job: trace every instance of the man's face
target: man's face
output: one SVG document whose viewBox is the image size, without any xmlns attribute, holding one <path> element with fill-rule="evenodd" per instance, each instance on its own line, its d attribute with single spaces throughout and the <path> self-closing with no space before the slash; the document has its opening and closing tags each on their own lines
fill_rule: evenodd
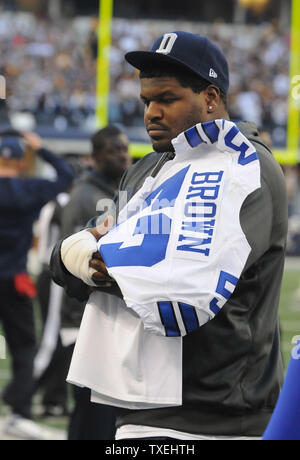
<svg viewBox="0 0 300 460">
<path fill-rule="evenodd" d="M 161 77 L 157 78 L 141 78 L 141 99 L 145 105 L 144 122 L 148 133 L 152 141 L 154 150 L 158 152 L 174 151 L 171 140 L 176 137 L 182 132 L 200 122 L 207 121 L 205 106 L 205 97 L 203 93 L 197 94 L 193 92 L 191 88 L 183 88 L 175 77 Z"/>
<path fill-rule="evenodd" d="M 96 164 L 104 175 L 109 177 L 112 179 L 120 179 L 124 172 L 131 165 L 131 160 L 128 149 L 129 143 L 127 136 L 122 133 L 114 138 L 110 138 L 106 140 L 104 148 L 99 152 L 94 155 L 94 157 Z"/>
</svg>

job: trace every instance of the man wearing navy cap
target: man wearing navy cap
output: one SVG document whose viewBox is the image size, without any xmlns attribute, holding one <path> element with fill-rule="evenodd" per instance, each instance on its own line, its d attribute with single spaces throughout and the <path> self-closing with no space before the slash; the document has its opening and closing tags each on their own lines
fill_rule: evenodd
<svg viewBox="0 0 300 460">
<path fill-rule="evenodd" d="M 25 133 L 19 137 L 3 136 L 0 145 L 0 293 L 0 317 L 8 347 L 12 356 L 12 364 L 13 376 L 12 381 L 4 393 L 4 400 L 12 408 L 12 414 L 8 421 L 6 428 L 7 434 L 24 437 L 31 439 L 44 439 L 45 433 L 31 421 L 31 401 L 34 388 L 33 371 L 33 364 L 36 351 L 33 309 L 31 300 L 35 295 L 35 288 L 27 273 L 27 256 L 33 240 L 32 227 L 34 222 L 38 217 L 40 211 L 45 204 L 70 187 L 74 177 L 72 169 L 61 159 L 42 147 L 41 139 L 35 133 Z M 26 178 L 21 176 L 24 169 L 24 149 L 26 144 L 43 160 L 50 164 L 56 170 L 57 178 L 53 181 L 41 178 Z"/>
<path fill-rule="evenodd" d="M 249 245 L 249 255 L 239 278 L 220 279 L 216 290 L 217 296 L 206 306 L 218 314 L 205 324 L 199 320 L 201 326 L 189 328 L 190 320 L 197 315 L 190 305 L 185 305 L 186 310 L 180 309 L 175 297 L 183 280 L 173 272 L 170 276 L 174 283 L 174 293 L 168 292 L 174 311 L 170 307 L 170 302 L 162 302 L 166 295 L 165 285 L 160 286 L 161 300 L 158 311 L 133 308 L 147 330 L 135 336 L 134 320 L 126 324 L 125 318 L 131 299 L 126 298 L 126 305 L 120 300 L 131 281 L 130 276 L 140 276 L 137 266 L 144 267 L 146 250 L 143 239 L 136 233 L 122 244 L 117 243 L 116 258 L 120 252 L 143 254 L 140 258 L 127 256 L 115 269 L 116 278 L 122 273 L 124 283 L 117 285 L 109 275 L 103 260 L 97 252 L 97 242 L 107 230 L 108 219 L 102 228 L 96 226 L 100 221 L 95 218 L 89 225 L 90 229 L 71 236 L 57 245 L 52 256 L 53 278 L 75 296 L 88 296 L 89 286 L 98 286 L 86 309 L 69 376 L 71 382 L 91 388 L 94 401 L 100 402 L 106 398 L 119 407 L 116 439 L 167 438 L 184 440 L 221 439 L 253 439 L 261 437 L 276 403 L 283 377 L 278 328 L 278 308 L 287 230 L 287 205 L 284 177 L 270 150 L 259 136 L 256 125 L 244 121 L 233 128 L 233 132 L 243 134 L 244 142 L 237 145 L 234 137 L 225 136 L 221 156 L 229 147 L 240 154 L 239 161 L 241 165 L 258 159 L 260 186 L 244 200 L 239 211 L 240 226 Z M 187 152 L 201 144 L 213 145 L 230 119 L 227 109 L 226 98 L 229 86 L 228 66 L 222 51 L 203 36 L 179 31 L 164 34 L 156 40 L 150 51 L 133 51 L 125 56 L 126 60 L 140 71 L 141 99 L 145 106 L 144 122 L 155 151 L 129 169 L 121 181 L 120 190 L 127 191 L 129 199 L 139 192 L 146 179 L 160 177 L 160 172 L 171 168 L 179 154 L 174 147 L 185 135 Z M 115 314 L 111 334 L 104 352 L 108 355 L 119 339 L 121 343 L 106 373 L 116 376 L 102 385 L 105 357 L 100 354 L 100 323 L 95 327 L 102 310 L 101 298 L 106 299 L 104 322 L 110 310 Z M 170 365 L 160 366 L 165 353 L 164 346 L 172 353 L 172 344 L 177 347 L 180 331 L 185 329 L 182 348 L 178 348 L 180 370 L 170 385 L 166 387 L 169 374 L 175 370 Z M 151 347 L 147 354 L 140 353 L 152 332 L 164 335 L 164 328 L 157 329 L 160 319 L 166 332 L 159 351 L 151 361 Z M 209 226 L 194 231 L 205 235 L 193 245 L 186 245 L 194 256 L 205 252 L 203 246 L 213 234 L 214 219 Z M 237 213 L 236 203 L 232 200 L 232 208 L 228 210 L 228 228 Z M 245 157 L 249 144 L 256 150 L 251 159 Z M 151 290 L 151 279 L 148 286 L 136 283 L 136 290 Z M 230 193 L 230 186 L 238 177 L 231 177 L 223 194 Z M 203 194 L 203 187 L 189 189 L 195 196 Z M 180 394 L 177 403 L 171 403 L 170 398 L 178 390 Z M 242 248 L 236 243 L 231 257 L 242 252 Z M 221 269 L 223 263 L 216 252 L 214 263 Z M 221 310 L 217 306 L 221 295 L 227 299 Z M 154 395 L 150 383 L 157 389 L 153 374 L 161 385 Z M 204 169 L 196 177 L 214 174 Z M 214 164 L 209 163 L 210 168 L 218 168 L 218 155 Z M 188 266 L 190 258 L 182 257 L 182 264 Z M 101 355 L 102 359 L 98 374 L 95 370 Z M 199 268 L 199 286 L 202 271 L 203 258 Z M 229 287 L 232 282 L 236 285 L 234 291 Z M 210 184 L 207 190 L 218 190 Z M 206 206 L 213 197 L 208 195 Z M 119 330 L 119 336 L 115 337 L 114 330 Z M 206 294 L 200 290 L 198 298 Z M 118 360 L 118 353 L 125 359 Z M 188 216 L 197 215 L 196 210 Z M 124 263 L 128 271 L 127 279 Z"/>
<path fill-rule="evenodd" d="M 140 75 L 141 83 L 141 100 L 146 104 L 145 119 L 145 125 L 156 152 L 163 152 L 172 148 L 169 140 L 174 138 L 181 132 L 199 122 L 220 118 L 228 118 L 226 107 L 226 97 L 229 86 L 228 66 L 225 58 L 221 51 L 211 42 L 207 38 L 184 32 L 175 32 L 166 34 L 155 42 L 150 52 L 138 51 L 127 53 L 125 57 L 128 62 L 141 71 Z M 160 113 L 152 113 L 152 105 L 156 109 L 158 100 L 162 101 L 159 111 L 169 103 L 172 107 L 172 111 L 165 111 L 163 118 Z M 176 77 L 171 77 L 172 71 L 176 73 Z M 153 104 L 147 109 L 153 98 Z"/>
<path fill-rule="evenodd" d="M 19 140 L 17 138 L 10 136 L 8 136 L 3 138 L 0 147 L 0 156 L 4 159 L 15 159 L 19 160 L 24 158 L 24 153 Z"/>
</svg>

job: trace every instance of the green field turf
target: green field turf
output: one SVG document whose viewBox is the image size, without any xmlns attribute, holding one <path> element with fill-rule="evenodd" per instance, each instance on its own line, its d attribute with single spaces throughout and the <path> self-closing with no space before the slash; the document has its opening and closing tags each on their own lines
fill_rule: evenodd
<svg viewBox="0 0 300 460">
<path fill-rule="evenodd" d="M 292 260 L 292 264 L 287 263 L 284 275 L 280 303 L 280 318 L 282 337 L 282 351 L 284 359 L 284 364 L 287 368 L 293 346 L 292 342 L 292 338 L 297 335 L 300 335 L 300 261 L 296 261 Z M 10 362 L 8 352 L 6 360 L 0 360 L 0 392 L 5 385 L 9 378 L 10 372 L 9 368 Z M 0 399 L 0 416 L 5 412 Z M 37 329 L 39 329 L 39 317 L 37 313 Z M 38 405 L 38 396 L 35 401 Z M 1 325 L 0 327 L 0 335 L 1 333 Z M 37 305 L 36 310 L 38 311 Z"/>
<path fill-rule="evenodd" d="M 286 270 L 284 274 L 280 303 L 280 320 L 282 337 L 281 344 L 285 367 L 287 367 L 291 354 L 292 349 L 293 347 L 292 338 L 300 334 L 300 270 Z"/>
</svg>

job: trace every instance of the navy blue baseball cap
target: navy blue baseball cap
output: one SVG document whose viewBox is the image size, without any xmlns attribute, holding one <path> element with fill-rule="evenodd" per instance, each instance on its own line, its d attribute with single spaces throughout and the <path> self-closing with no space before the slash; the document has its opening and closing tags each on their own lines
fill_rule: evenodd
<svg viewBox="0 0 300 460">
<path fill-rule="evenodd" d="M 130 52 L 125 55 L 125 59 L 136 68 L 140 70 L 155 66 L 155 64 L 166 63 L 175 64 L 182 68 L 188 69 L 217 87 L 226 95 L 229 88 L 229 73 L 227 60 L 221 50 L 207 38 L 199 35 L 181 31 L 174 31 L 176 32 L 167 33 L 157 39 L 154 43 L 150 51 L 136 51 Z"/>
<path fill-rule="evenodd" d="M 19 139 L 15 137 L 7 136 L 8 137 L 3 137 L 0 144 L 0 157 L 8 159 L 22 159 L 24 156 L 24 152 L 23 148 Z"/>
</svg>

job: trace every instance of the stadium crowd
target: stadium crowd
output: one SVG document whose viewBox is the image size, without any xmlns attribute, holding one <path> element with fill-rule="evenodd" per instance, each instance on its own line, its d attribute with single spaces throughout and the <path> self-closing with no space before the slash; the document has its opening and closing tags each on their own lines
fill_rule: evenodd
<svg viewBox="0 0 300 460">
<path fill-rule="evenodd" d="M 167 30 L 187 30 L 205 35 L 218 44 L 230 59 L 231 88 L 229 99 L 229 109 L 233 119 L 250 119 L 270 132 L 274 146 L 281 146 L 285 145 L 285 131 L 287 115 L 287 98 L 289 87 L 289 31 L 279 30 L 276 23 L 253 26 L 230 25 L 217 22 L 213 24 L 195 23 L 180 21 L 139 21 L 124 19 L 113 19 L 113 36 L 111 52 L 111 67 L 110 122 L 120 123 L 128 127 L 143 127 L 143 108 L 138 99 L 138 83 L 133 70 L 123 59 L 124 53 L 133 49 L 148 49 L 154 38 Z M 14 14 L 4 11 L 0 17 L 0 70 L 7 80 L 7 102 L 2 104 L 0 123 L 6 123 L 15 112 L 30 112 L 38 126 L 50 125 L 62 132 L 69 127 L 78 127 L 84 131 L 89 129 L 91 118 L 93 120 L 96 100 L 95 94 L 97 43 L 97 19 L 88 17 L 69 19 L 62 19 L 59 23 L 27 13 Z"/>
</svg>

